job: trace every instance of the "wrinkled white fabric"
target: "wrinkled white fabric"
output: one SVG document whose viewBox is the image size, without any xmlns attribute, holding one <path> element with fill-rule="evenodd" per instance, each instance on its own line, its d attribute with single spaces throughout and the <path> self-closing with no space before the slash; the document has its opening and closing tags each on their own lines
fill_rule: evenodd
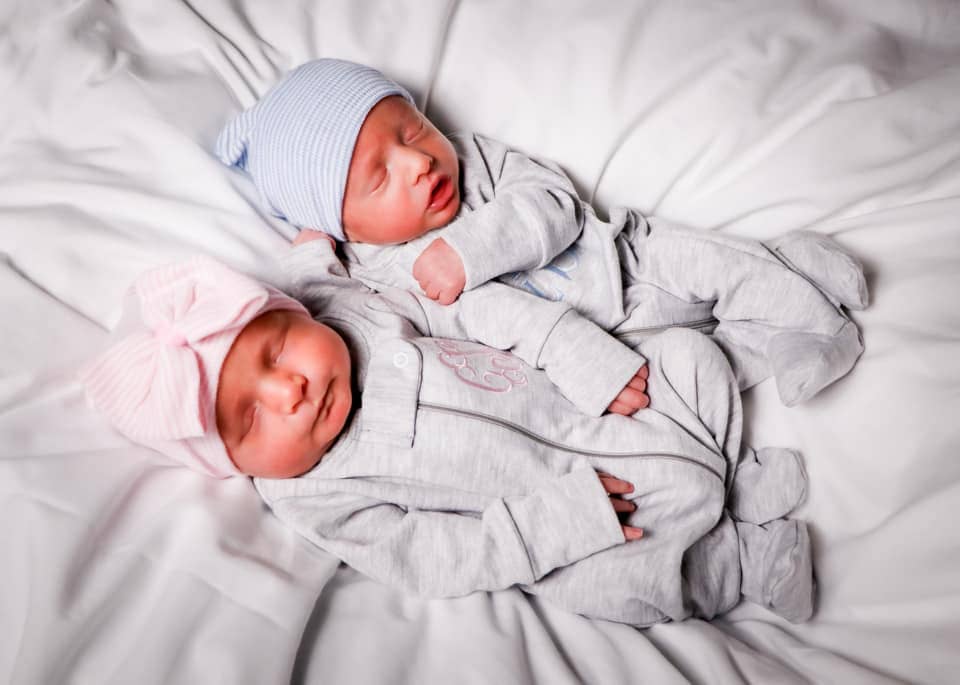
<svg viewBox="0 0 960 685">
<path fill-rule="evenodd" d="M 950 526 L 960 502 L 960 427 L 956 420 L 960 215 L 960 21 L 953 0 L 691 3 L 662 0 L 634 3 L 409 0 L 229 2 L 0 2 L 0 314 L 0 559 L 4 581 L 0 594 L 0 682 L 232 682 L 453 682 L 468 672 L 487 682 L 622 683 L 744 682 L 951 683 L 960 669 L 960 527 Z M 813 622 L 795 627 L 746 602 L 717 622 L 689 621 L 642 630 L 581 618 L 514 590 L 436 601 L 417 600 L 344 569 L 270 516 L 249 483 L 212 483 L 125 443 L 84 406 L 72 372 L 106 340 L 126 287 L 144 268 L 203 251 L 269 281 L 293 231 L 260 210 L 254 188 L 211 156 L 215 137 L 232 112 L 250 104 L 290 67 L 323 54 L 373 64 L 408 88 L 444 132 L 476 131 L 561 165 L 600 212 L 623 205 L 692 226 L 768 241 L 795 227 L 832 235 L 865 263 L 873 302 L 855 317 L 868 347 L 853 373 L 802 407 L 782 408 L 772 383 L 762 383 L 745 396 L 750 444 L 795 446 L 805 457 L 811 487 L 798 515 L 810 521 L 821 600 Z"/>
</svg>

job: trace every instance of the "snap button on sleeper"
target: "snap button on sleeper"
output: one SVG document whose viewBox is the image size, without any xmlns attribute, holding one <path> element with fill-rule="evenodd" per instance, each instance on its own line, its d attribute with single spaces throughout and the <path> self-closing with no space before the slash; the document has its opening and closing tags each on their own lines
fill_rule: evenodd
<svg viewBox="0 0 960 685">
<path fill-rule="evenodd" d="M 399 352 L 393 355 L 393 363 L 396 368 L 404 368 L 408 364 L 408 360 L 407 353 Z"/>
</svg>

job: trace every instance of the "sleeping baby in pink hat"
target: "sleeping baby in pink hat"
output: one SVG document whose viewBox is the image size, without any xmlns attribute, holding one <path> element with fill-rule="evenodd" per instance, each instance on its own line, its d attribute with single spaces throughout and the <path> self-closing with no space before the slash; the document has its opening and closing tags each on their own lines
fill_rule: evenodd
<svg viewBox="0 0 960 685">
<path fill-rule="evenodd" d="M 693 617 L 712 618 L 747 598 L 796 623 L 812 616 L 814 590 L 809 537 L 803 522 L 786 517 L 804 497 L 807 479 L 796 451 L 770 447 L 756 452 L 741 443 L 742 412 L 736 379 L 720 349 L 707 336 L 685 329 L 671 329 L 629 347 L 577 313 L 575 309 L 496 282 L 476 290 L 455 309 L 400 288 L 372 292 L 333 261 L 320 275 L 315 265 L 329 245 L 314 239 L 292 249 L 285 264 L 290 296 L 205 257 L 148 271 L 132 286 L 114 343 L 80 373 L 89 399 L 124 435 L 210 477 L 249 476 L 272 512 L 303 535 L 367 576 L 427 597 L 448 597 L 518 586 L 574 613 L 641 626 Z"/>
</svg>

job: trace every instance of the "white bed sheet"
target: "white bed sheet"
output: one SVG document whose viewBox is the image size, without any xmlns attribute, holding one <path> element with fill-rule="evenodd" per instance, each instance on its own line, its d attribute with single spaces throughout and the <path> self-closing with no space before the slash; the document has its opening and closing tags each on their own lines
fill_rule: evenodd
<svg viewBox="0 0 960 685">
<path fill-rule="evenodd" d="M 195 0 L 191 2 L 0 0 L 0 517 L 0 681 L 13 683 L 308 682 L 736 682 L 951 683 L 960 675 L 960 354 L 960 4 L 949 0 L 680 2 L 328 1 Z M 811 623 L 792 627 L 758 607 L 743 605 L 716 622 L 690 621 L 643 631 L 568 615 L 513 590 L 435 602 L 404 596 L 344 568 L 270 518 L 247 481 L 209 482 L 117 437 L 84 403 L 72 370 L 105 340 L 126 284 L 143 268 L 201 250 L 269 280 L 291 231 L 261 211 L 246 180 L 225 170 L 208 152 L 221 125 L 291 67 L 315 56 L 340 56 L 374 64 L 409 87 L 446 131 L 477 130 L 561 163 L 601 210 L 622 203 L 699 226 L 764 239 L 800 226 L 835 235 L 865 262 L 874 303 L 855 317 L 864 330 L 867 351 L 852 375 L 801 408 L 784 409 L 768 381 L 746 395 L 750 442 L 796 446 L 804 452 L 812 484 L 800 514 L 812 524 L 820 592 L 819 610 Z"/>
</svg>

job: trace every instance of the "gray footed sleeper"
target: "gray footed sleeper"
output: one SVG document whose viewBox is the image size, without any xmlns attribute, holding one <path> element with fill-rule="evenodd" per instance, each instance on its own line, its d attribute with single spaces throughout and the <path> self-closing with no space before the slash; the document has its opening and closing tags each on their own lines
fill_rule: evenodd
<svg viewBox="0 0 960 685">
<path fill-rule="evenodd" d="M 393 287 L 421 292 L 412 274 L 415 260 L 434 239 L 443 238 L 462 258 L 468 291 L 495 280 L 545 299 L 565 302 L 594 323 L 630 342 L 670 326 L 705 327 L 717 324 L 712 336 L 727 354 L 742 390 L 773 375 L 782 401 L 788 406 L 803 402 L 850 371 L 864 349 L 856 326 L 840 308 L 862 309 L 868 301 L 862 267 L 831 237 L 807 231 L 794 231 L 768 245 L 716 231 L 697 230 L 621 207 L 613 208 L 605 220 L 578 197 L 570 179 L 557 165 L 531 158 L 496 141 L 477 135 L 455 139 L 461 166 L 461 210 L 453 222 L 405 244 L 384 246 L 347 243 L 343 248 L 351 275 L 374 288 Z"/>
<path fill-rule="evenodd" d="M 642 626 L 695 616 L 709 618 L 732 608 L 744 596 L 795 622 L 805 620 L 812 613 L 814 592 L 809 540 L 802 522 L 782 518 L 803 498 L 807 481 L 797 453 L 785 449 L 750 450 L 741 445 L 742 414 L 739 389 L 725 356 L 707 336 L 685 329 L 672 329 L 644 340 L 633 350 L 578 315 L 568 304 L 544 300 L 496 282 L 462 295 L 461 308 L 444 307 L 406 291 L 388 289 L 375 294 L 345 274 L 322 239 L 295 248 L 288 261 L 294 295 L 345 338 L 354 363 L 358 404 L 343 433 L 312 471 L 292 480 L 255 479 L 257 489 L 279 518 L 357 570 L 383 582 L 427 597 L 448 597 L 518 586 L 572 612 Z M 633 483 L 631 523 L 646 530 L 643 539 L 628 543 L 596 471 L 603 471 Z M 602 411 L 644 363 L 648 364 L 650 407 L 628 418 Z"/>
<path fill-rule="evenodd" d="M 866 287 L 861 267 L 830 237 L 803 231 L 789 233 L 778 241 L 779 249 L 739 237 L 684 227 L 657 218 L 645 219 L 637 215 L 628 220 L 619 238 L 621 268 L 624 272 L 626 321 L 614 329 L 616 334 L 643 321 L 648 326 L 652 302 L 658 317 L 695 318 L 683 312 L 700 308 L 718 321 L 711 335 L 728 356 L 742 390 L 772 375 L 782 402 L 790 407 L 805 401 L 850 371 L 864 349 L 857 326 L 840 310 L 840 303 L 862 308 L 866 303 Z"/>
<path fill-rule="evenodd" d="M 726 484 L 706 493 L 703 482 L 675 463 L 665 468 L 651 456 L 589 457 L 592 467 L 632 481 L 637 489 L 629 497 L 638 508 L 626 521 L 645 530 L 643 540 L 614 547 L 555 571 L 525 589 L 580 614 L 643 626 L 690 617 L 711 618 L 732 609 L 743 597 L 765 607 L 792 622 L 808 621 L 814 609 L 814 589 L 810 540 L 804 522 L 783 518 L 804 499 L 807 478 L 797 451 L 769 447 L 756 452 L 740 443 L 741 410 L 737 385 L 721 352 L 705 335 L 682 329 L 671 329 L 642 342 L 637 350 L 648 359 L 650 407 L 631 418 L 635 441 L 647 447 L 655 443 L 660 458 L 668 458 L 669 440 L 651 440 L 662 431 L 694 437 L 698 446 L 686 440 L 683 454 L 710 453 L 723 458 Z M 632 431 L 618 425 L 621 436 Z"/>
</svg>

